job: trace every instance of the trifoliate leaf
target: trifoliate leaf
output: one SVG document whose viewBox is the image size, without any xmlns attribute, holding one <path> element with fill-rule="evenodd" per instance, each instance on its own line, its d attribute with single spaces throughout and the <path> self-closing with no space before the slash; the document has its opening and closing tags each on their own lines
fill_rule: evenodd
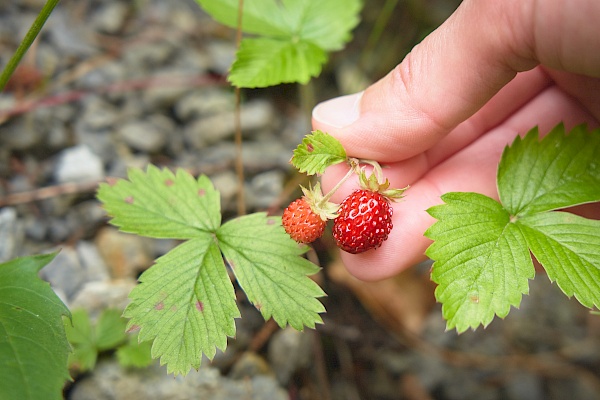
<svg viewBox="0 0 600 400">
<path fill-rule="evenodd" d="M 592 202 L 600 201 L 600 128 L 588 133 L 584 125 L 576 127 L 566 137 L 564 127 L 561 123 L 540 141 L 537 128 L 532 129 L 523 139 L 517 137 L 511 146 L 505 150 L 498 169 L 498 188 L 501 201 L 505 208 L 513 215 L 524 215 L 537 212 L 546 211 Z"/>
<path fill-rule="evenodd" d="M 128 174 L 129 180 L 119 180 L 112 185 L 105 183 L 101 184 L 97 196 L 102 201 L 107 212 L 113 218 L 111 223 L 119 227 L 122 231 L 150 237 L 184 239 L 196 237 L 204 233 L 214 232 L 220 224 L 221 219 L 219 194 L 205 175 L 195 179 L 183 170 L 178 170 L 176 175 L 167 169 L 161 170 L 149 164 L 146 172 L 136 169 L 131 169 Z"/>
<path fill-rule="evenodd" d="M 62 316 L 70 316 L 70 312 L 52 290 L 47 282 L 42 281 L 38 275 L 39 271 L 54 259 L 56 253 L 17 258 L 0 265 L 0 374 L 1 378 L 0 391 L 0 399 L 21 399 L 26 400 L 49 399 L 62 399 L 62 389 L 66 380 L 70 379 L 67 367 L 67 357 L 71 350 L 65 334 Z"/>
<path fill-rule="evenodd" d="M 300 172 L 304 172 L 310 175 L 318 173 L 323 173 L 327 167 L 345 161 L 347 157 L 345 150 L 339 141 L 332 136 L 319 130 L 317 130 L 304 137 L 302 143 L 294 150 L 291 162 Z"/>
<path fill-rule="evenodd" d="M 321 72 L 321 68 L 327 58 L 325 51 L 311 42 L 300 40 L 293 42 L 267 38 L 244 38 L 241 43 L 236 59 L 231 69 L 228 79 L 235 86 L 248 88 L 265 87 L 276 85 L 282 83 L 289 83 L 298 82 L 304 84 Z"/>
<path fill-rule="evenodd" d="M 154 361 L 151 355 L 151 351 L 152 343 L 147 341 L 146 342 L 138 343 L 138 339 L 137 335 L 131 335 L 129 341 L 124 345 L 119 347 L 116 353 L 119 364 L 124 367 L 130 367 L 143 368 L 151 365 Z"/>
<path fill-rule="evenodd" d="M 254 0 L 244 2 L 243 7 L 242 30 L 246 33 L 262 35 L 289 41 L 298 40 L 305 40 L 310 41 L 327 51 L 338 50 L 350 39 L 350 32 L 359 23 L 359 15 L 362 4 L 360 0 L 308 0 L 304 1 L 290 0 Z M 215 20 L 233 28 L 237 28 L 239 0 L 196 0 Z"/>
<path fill-rule="evenodd" d="M 130 332 L 140 327 L 139 336 L 140 341 L 154 340 L 152 347 L 152 358 L 161 357 L 161 364 L 167 364 L 168 373 L 185 374 L 192 368 L 199 368 L 203 353 L 210 358 L 214 357 L 217 348 L 224 350 L 227 344 L 227 338 L 235 335 L 234 319 L 240 315 L 236 304 L 234 290 L 215 239 L 212 235 L 204 235 L 185 242 L 158 259 L 155 265 L 143 273 L 140 278 L 140 284 L 134 288 L 130 294 L 131 302 L 126 309 L 124 315 L 130 319 L 128 326 Z M 254 239 L 261 236 L 254 234 Z"/>
<path fill-rule="evenodd" d="M 529 246 L 535 257 L 542 265 L 546 271 L 551 281 L 555 281 L 565 294 L 570 297 L 574 295 L 579 302 L 587 307 L 594 307 L 600 308 L 600 221 L 587 219 L 573 214 L 562 212 L 547 212 L 524 217 L 518 220 L 517 224 L 521 228 Z"/>
<path fill-rule="evenodd" d="M 519 306 L 523 294 L 528 293 L 528 279 L 534 278 L 534 270 L 530 255 L 520 231 L 510 220 L 509 214 L 494 200 L 483 195 L 475 193 L 447 193 L 441 197 L 446 204 L 429 208 L 428 213 L 439 220 L 426 231 L 425 235 L 435 241 L 428 249 L 426 254 L 435 261 L 433 265 L 432 280 L 438 284 L 435 293 L 437 300 L 441 302 L 443 314 L 447 321 L 448 329 L 456 328 L 458 332 L 481 325 L 486 326 L 491 322 L 494 316 L 505 317 L 508 313 L 511 306 Z"/>
<path fill-rule="evenodd" d="M 235 86 L 253 88 L 292 82 L 307 83 L 310 78 L 318 75 L 327 59 L 327 52 L 341 49 L 351 36 L 351 30 L 358 24 L 361 5 L 360 0 L 254 0 L 243 3 L 242 30 L 246 33 L 262 35 L 255 39 L 243 38 L 228 78 Z M 233 28 L 237 28 L 239 0 L 196 0 L 216 20 Z"/>
<path fill-rule="evenodd" d="M 263 212 L 234 219 L 224 224 L 217 233 L 220 246 L 226 260 L 251 303 L 261 312 L 265 319 L 272 317 L 282 327 L 289 323 L 293 327 L 300 330 L 305 326 L 314 328 L 315 324 L 323 322 L 319 314 L 325 311 L 323 305 L 317 298 L 325 295 L 320 287 L 307 276 L 318 272 L 319 268 L 301 256 L 307 250 L 307 246 L 300 246 L 287 235 L 281 225 L 281 217 L 268 217 Z"/>
</svg>

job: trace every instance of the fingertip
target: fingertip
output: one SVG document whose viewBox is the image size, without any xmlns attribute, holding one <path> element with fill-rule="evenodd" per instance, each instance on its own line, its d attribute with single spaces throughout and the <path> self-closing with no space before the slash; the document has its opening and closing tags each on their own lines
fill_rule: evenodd
<svg viewBox="0 0 600 400">
<path fill-rule="evenodd" d="M 360 102 L 363 92 L 337 97 L 320 103 L 314 108 L 312 113 L 313 123 L 313 127 L 329 133 L 337 132 L 338 129 L 342 129 L 354 123 L 360 117 Z"/>
</svg>

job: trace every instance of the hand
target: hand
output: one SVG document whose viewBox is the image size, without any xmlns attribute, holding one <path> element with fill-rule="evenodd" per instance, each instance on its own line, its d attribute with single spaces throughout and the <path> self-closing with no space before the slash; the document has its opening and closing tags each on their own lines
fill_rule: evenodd
<svg viewBox="0 0 600 400">
<path fill-rule="evenodd" d="M 431 241 L 422 235 L 434 221 L 424 210 L 440 202 L 439 195 L 452 191 L 472 191 L 498 198 L 495 182 L 497 165 L 504 147 L 536 125 L 545 133 L 562 121 L 568 129 L 582 122 L 597 128 L 600 120 L 600 35 L 597 24 L 600 19 L 600 2 L 596 0 L 549 0 L 542 2 L 531 0 L 465 0 L 448 20 L 419 44 L 393 71 L 361 93 L 337 98 L 320 104 L 313 110 L 313 127 L 329 133 L 340 140 L 350 156 L 377 160 L 388 167 L 384 171 L 394 187 L 411 186 L 402 202 L 394 204 L 394 227 L 389 238 L 379 249 L 356 255 L 341 252 L 344 263 L 352 274 L 363 280 L 375 280 L 389 277 L 425 259 L 424 252 Z M 345 166 L 338 165 L 328 168 L 322 179 L 324 190 L 329 190 L 346 172 Z M 338 191 L 333 200 L 339 202 L 358 185 L 350 181 Z"/>
</svg>

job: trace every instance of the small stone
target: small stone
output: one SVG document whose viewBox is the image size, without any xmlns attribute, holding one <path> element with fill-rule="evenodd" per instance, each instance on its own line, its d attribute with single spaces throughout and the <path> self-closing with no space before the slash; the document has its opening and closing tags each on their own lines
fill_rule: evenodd
<svg viewBox="0 0 600 400">
<path fill-rule="evenodd" d="M 124 310 L 129 302 L 128 296 L 131 291 L 136 285 L 135 279 L 121 279 L 119 280 L 104 280 L 92 281 L 85 283 L 72 299 L 69 306 L 73 309 L 78 308 L 83 308 L 92 316 L 98 315 L 104 310 L 108 308 L 114 308 Z"/>
<path fill-rule="evenodd" d="M 118 131 L 119 135 L 125 142 L 132 149 L 148 153 L 156 153 L 164 147 L 167 141 L 168 136 L 175 128 L 171 120 L 162 115 L 153 115 L 148 120 L 142 121 L 132 121 L 121 126 Z"/>
<path fill-rule="evenodd" d="M 272 170 L 258 174 L 250 180 L 250 194 L 248 197 L 249 206 L 252 208 L 261 209 L 266 209 L 276 202 L 281 194 L 285 179 L 285 173 L 280 170 Z"/>
<path fill-rule="evenodd" d="M 268 351 L 268 357 L 279 383 L 284 386 L 288 384 L 291 377 L 298 369 L 308 367 L 312 356 L 312 339 L 309 333 L 305 332 L 300 332 L 290 327 L 288 327 L 275 333 L 270 341 Z"/>
<path fill-rule="evenodd" d="M 61 290 L 69 301 L 81 288 L 85 281 L 85 272 L 80 264 L 78 255 L 74 249 L 70 247 L 64 247 L 50 263 L 41 270 L 40 275 L 43 279 L 49 282 L 52 287 Z"/>
<path fill-rule="evenodd" d="M 232 136 L 235 131 L 235 117 L 233 111 L 227 111 L 201 118 L 190 124 L 184 132 L 185 137 L 188 143 L 198 149 L 217 143 Z M 240 118 L 243 132 L 254 131 L 269 128 L 273 123 L 275 117 L 272 106 L 268 102 L 255 100 L 248 103 L 242 107 Z"/>
<path fill-rule="evenodd" d="M 178 118 L 184 121 L 188 121 L 194 118 L 223 112 L 232 110 L 234 105 L 234 99 L 231 92 L 220 89 L 207 89 L 192 92 L 180 99 L 175 106 L 175 113 Z"/>
<path fill-rule="evenodd" d="M 80 145 L 74 147 L 68 148 L 62 151 L 58 156 L 54 173 L 55 180 L 60 183 L 71 182 L 98 181 L 104 178 L 104 173 L 102 160 L 85 145 Z"/>
<path fill-rule="evenodd" d="M 119 231 L 111 227 L 107 227 L 100 230 L 96 236 L 95 243 L 113 278 L 137 278 L 140 272 L 145 270 L 152 265 L 153 261 L 151 243 L 149 240 L 136 235 L 127 234 Z"/>
<path fill-rule="evenodd" d="M 129 8 L 127 4 L 122 2 L 110 2 L 104 5 L 98 10 L 94 14 L 92 22 L 92 26 L 99 31 L 110 34 L 118 33 L 122 28 L 129 14 Z"/>
<path fill-rule="evenodd" d="M 253 352 L 248 351 L 243 353 L 232 368 L 229 374 L 230 378 L 238 380 L 261 375 L 272 375 L 273 373 L 268 363 L 259 355 Z"/>
<path fill-rule="evenodd" d="M 11 207 L 7 207 L 3 208 L 0 208 L 0 262 L 7 261 L 17 256 L 23 240 L 24 234 L 24 229 L 21 222 L 18 219 L 16 209 Z"/>
</svg>

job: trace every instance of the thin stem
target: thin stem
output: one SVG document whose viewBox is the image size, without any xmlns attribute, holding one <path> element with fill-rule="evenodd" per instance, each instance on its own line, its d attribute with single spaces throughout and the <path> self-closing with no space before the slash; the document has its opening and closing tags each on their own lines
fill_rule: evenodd
<svg viewBox="0 0 600 400">
<path fill-rule="evenodd" d="M 382 167 L 380 165 L 377 161 L 362 159 L 358 162 L 371 165 L 374 169 L 377 179 L 378 183 L 384 183 L 386 179 L 383 173 Z"/>
<path fill-rule="evenodd" d="M 18 65 L 23 57 L 38 35 L 46 21 L 57 4 L 58 4 L 59 0 L 48 0 L 36 18 L 26 35 L 0 75 L 0 91 L 2 91 Z"/>
<path fill-rule="evenodd" d="M 342 185 L 346 181 L 353 175 L 357 173 L 358 164 L 358 160 L 353 158 L 348 158 L 348 162 L 350 165 L 350 169 L 342 179 L 323 197 L 319 203 L 320 206 L 324 205 Z"/>
<path fill-rule="evenodd" d="M 245 192 L 244 188 L 245 184 L 243 157 L 243 143 L 241 121 L 241 89 L 236 86 L 235 89 L 235 139 L 236 159 L 235 167 L 238 180 L 237 213 L 241 216 L 246 214 L 245 196 Z M 243 0 L 238 0 L 238 15 L 236 35 L 236 47 L 239 49 L 242 37 Z"/>
</svg>

